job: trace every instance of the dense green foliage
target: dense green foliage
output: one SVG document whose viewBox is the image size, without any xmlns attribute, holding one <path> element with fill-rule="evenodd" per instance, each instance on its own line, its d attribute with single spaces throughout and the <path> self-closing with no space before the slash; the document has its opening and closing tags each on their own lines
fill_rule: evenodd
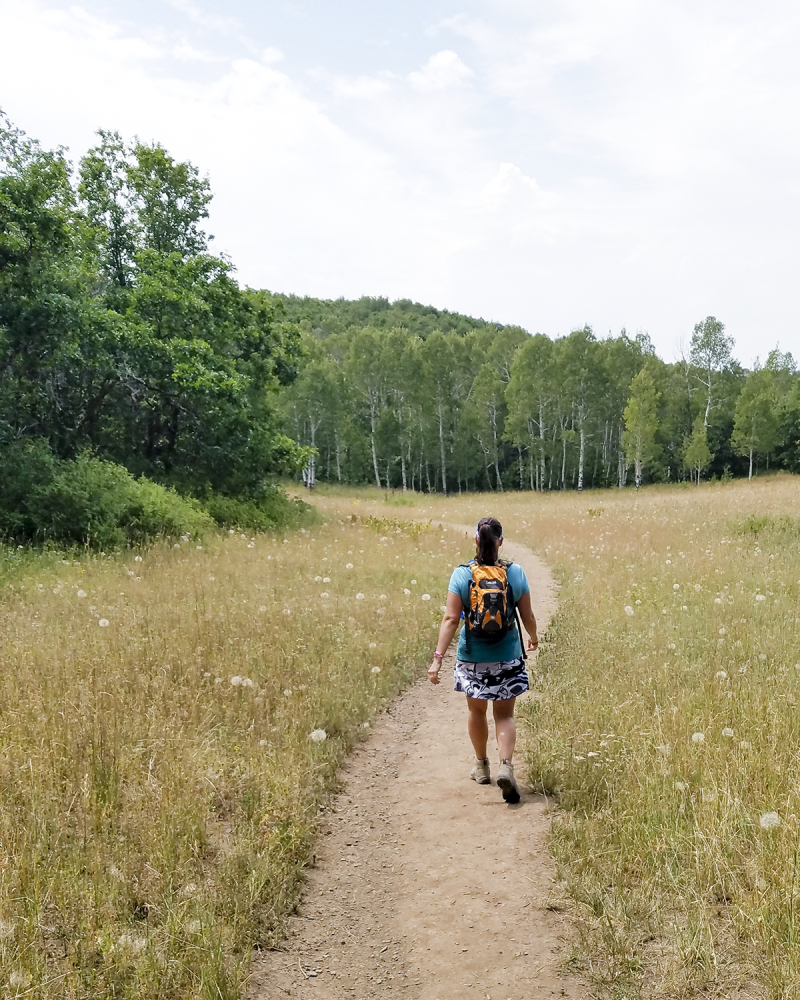
<svg viewBox="0 0 800 1000">
<path fill-rule="evenodd" d="M 384 299 L 333 302 L 279 297 L 303 331 L 305 352 L 298 379 L 281 395 L 288 434 L 317 451 L 303 474 L 310 485 L 315 479 L 449 492 L 479 489 L 563 489 L 746 474 L 765 468 L 800 469 L 800 380 L 791 355 L 771 351 L 764 367 L 748 373 L 732 357 L 733 344 L 720 322 L 711 316 L 694 327 L 689 356 L 674 365 L 659 360 L 647 335 L 596 338 L 588 326 L 556 340 L 403 302 L 391 305 Z"/>
<path fill-rule="evenodd" d="M 4 532 L 24 538 L 45 535 L 71 542 L 97 537 L 89 507 L 116 492 L 123 507 L 137 477 L 145 477 L 193 497 L 220 495 L 261 502 L 267 496 L 266 475 L 294 471 L 305 459 L 304 453 L 280 431 L 275 413 L 277 392 L 295 378 L 300 332 L 277 315 L 271 296 L 237 286 L 229 262 L 208 252 L 209 237 L 200 229 L 211 197 L 208 184 L 190 164 L 176 163 L 160 145 L 125 144 L 116 133 L 99 132 L 100 141 L 73 171 L 62 150 L 49 151 L 0 120 L 0 454 L 8 468 L 13 454 L 43 470 L 48 463 L 59 470 L 49 486 L 36 479 L 13 512 L 8 478 L 2 499 Z M 177 531 L 194 508 L 185 506 L 174 524 L 175 494 L 163 493 L 156 504 L 153 482 L 136 489 L 166 513 L 161 533 Z M 82 515 L 66 516 L 66 482 L 71 476 L 88 490 Z M 60 512 L 43 513 L 47 490 L 58 492 Z M 122 532 L 129 541 L 151 533 L 150 526 Z M 118 511 L 110 520 L 109 544 L 120 529 Z M 76 513 L 80 491 L 71 492 Z M 62 463 L 79 462 L 73 470 Z"/>
</svg>

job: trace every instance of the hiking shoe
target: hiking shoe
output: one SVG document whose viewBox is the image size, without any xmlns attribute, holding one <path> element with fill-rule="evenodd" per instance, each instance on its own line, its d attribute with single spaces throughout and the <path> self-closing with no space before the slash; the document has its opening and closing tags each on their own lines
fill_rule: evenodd
<svg viewBox="0 0 800 1000">
<path fill-rule="evenodd" d="M 514 775 L 513 764 L 507 760 L 503 760 L 500 765 L 497 777 L 497 785 L 501 789 L 504 801 L 512 804 L 520 802 L 520 793 Z"/>
<path fill-rule="evenodd" d="M 469 776 L 479 784 L 487 784 L 491 782 L 490 773 L 489 758 L 479 759 L 476 758 L 476 763 Z"/>
</svg>

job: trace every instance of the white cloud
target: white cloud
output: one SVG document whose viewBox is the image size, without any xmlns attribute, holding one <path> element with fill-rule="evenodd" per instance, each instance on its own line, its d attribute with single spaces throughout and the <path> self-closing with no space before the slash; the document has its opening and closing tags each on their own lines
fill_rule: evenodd
<svg viewBox="0 0 800 1000">
<path fill-rule="evenodd" d="M 242 23 L 234 18 L 207 13 L 188 0 L 166 0 L 170 5 L 185 15 L 195 24 L 215 32 L 230 34 L 242 30 Z"/>
<path fill-rule="evenodd" d="M 463 62 L 455 52 L 450 50 L 444 50 L 432 55 L 422 70 L 410 73 L 408 77 L 409 82 L 418 90 L 425 92 L 442 90 L 462 86 L 473 74 L 472 70 L 467 66 Z"/>
</svg>

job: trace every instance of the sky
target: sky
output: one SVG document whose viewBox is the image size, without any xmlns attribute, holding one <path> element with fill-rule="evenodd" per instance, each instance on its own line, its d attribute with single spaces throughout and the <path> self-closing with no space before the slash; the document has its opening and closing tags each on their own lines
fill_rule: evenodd
<svg viewBox="0 0 800 1000">
<path fill-rule="evenodd" d="M 736 341 L 735 356 L 747 366 L 777 345 L 800 356 L 800 286 L 797 243 L 800 218 L 800 4 L 772 0 L 531 0 L 270 0 L 266 2 L 194 0 L 88 0 L 80 5 L 54 0 L 0 0 L 0 107 L 14 123 L 47 147 L 65 146 L 76 164 L 101 127 L 163 144 L 175 158 L 190 160 L 208 177 L 214 194 L 208 226 L 214 251 L 230 256 L 244 285 L 329 298 L 375 295 L 410 299 L 556 337 L 589 323 L 597 335 L 647 332 L 665 361 L 687 350 L 695 324 L 714 314 Z"/>
</svg>

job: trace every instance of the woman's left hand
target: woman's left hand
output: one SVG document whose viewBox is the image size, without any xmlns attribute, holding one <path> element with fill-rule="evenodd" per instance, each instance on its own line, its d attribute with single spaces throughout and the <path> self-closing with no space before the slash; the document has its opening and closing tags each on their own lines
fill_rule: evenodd
<svg viewBox="0 0 800 1000">
<path fill-rule="evenodd" d="M 440 661 L 435 658 L 427 671 L 429 680 L 432 684 L 437 685 L 440 683 L 439 673 L 440 665 Z"/>
</svg>

